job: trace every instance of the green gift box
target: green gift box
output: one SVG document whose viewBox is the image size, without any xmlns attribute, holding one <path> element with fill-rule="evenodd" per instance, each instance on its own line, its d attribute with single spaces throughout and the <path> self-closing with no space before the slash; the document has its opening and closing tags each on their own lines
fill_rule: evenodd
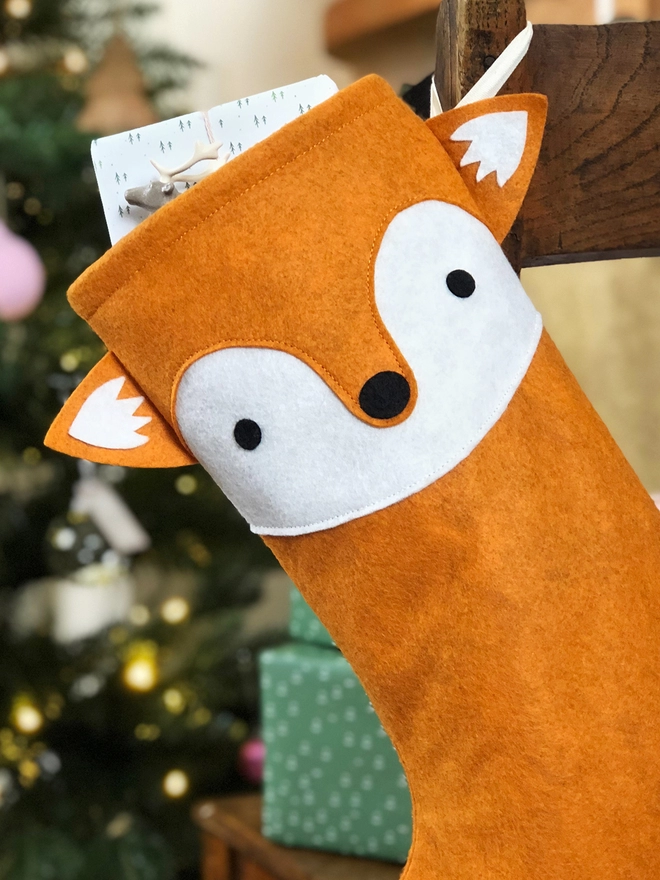
<svg viewBox="0 0 660 880">
<path fill-rule="evenodd" d="M 262 828 L 265 837 L 284 844 L 404 862 L 411 843 L 411 803 L 405 775 L 396 753 L 354 672 L 339 651 L 307 644 L 294 644 L 263 652 L 260 659 L 262 702 L 262 727 L 266 750 Z"/>
<path fill-rule="evenodd" d="M 293 588 L 290 595 L 290 610 L 289 631 L 293 639 L 314 644 L 329 646 L 335 646 L 334 641 L 327 630 L 312 610 L 298 590 Z"/>
</svg>

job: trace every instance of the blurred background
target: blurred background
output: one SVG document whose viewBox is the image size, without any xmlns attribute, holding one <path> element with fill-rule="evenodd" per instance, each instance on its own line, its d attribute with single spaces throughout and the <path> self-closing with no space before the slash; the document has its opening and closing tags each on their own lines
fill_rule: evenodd
<svg viewBox="0 0 660 880">
<path fill-rule="evenodd" d="M 44 449 L 41 440 L 61 404 L 103 353 L 102 345 L 66 305 L 66 287 L 110 245 L 89 154 L 91 139 L 327 73 L 342 87 L 371 71 L 384 76 L 398 92 L 434 69 L 437 2 L 290 0 L 162 0 L 157 4 L 112 0 L 3 0 L 0 6 L 0 379 L 0 880 L 104 880 L 181 880 L 198 876 L 198 837 L 189 817 L 190 805 L 201 798 L 259 788 L 263 759 L 258 693 L 257 654 L 286 640 L 290 584 L 264 547 L 199 467 L 170 471 L 137 471 L 80 464 Z M 649 491 L 660 489 L 660 259 L 526 269 L 522 280 L 569 365 Z M 533 22 L 574 23 L 660 17 L 659 0 L 527 0 L 528 13 Z"/>
</svg>

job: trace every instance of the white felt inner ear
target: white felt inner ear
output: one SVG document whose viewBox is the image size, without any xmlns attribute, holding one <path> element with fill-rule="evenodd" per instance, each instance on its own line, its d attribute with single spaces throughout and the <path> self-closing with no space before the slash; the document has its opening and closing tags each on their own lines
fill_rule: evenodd
<svg viewBox="0 0 660 880">
<path fill-rule="evenodd" d="M 461 161 L 461 167 L 479 163 L 476 180 L 480 183 L 489 173 L 496 172 L 498 185 L 502 188 L 512 177 L 520 165 L 524 155 L 527 138 L 528 120 L 528 111 L 504 111 L 477 116 L 460 126 L 451 137 L 451 141 L 471 141 L 470 147 Z"/>
<path fill-rule="evenodd" d="M 150 422 L 152 417 L 140 417 L 133 415 L 145 398 L 139 396 L 119 400 L 118 396 L 125 381 L 123 376 L 108 381 L 94 390 L 85 401 L 73 421 L 68 432 L 71 437 L 93 446 L 105 449 L 132 449 L 143 445 L 150 441 L 148 437 L 137 433 L 138 429 Z"/>
</svg>

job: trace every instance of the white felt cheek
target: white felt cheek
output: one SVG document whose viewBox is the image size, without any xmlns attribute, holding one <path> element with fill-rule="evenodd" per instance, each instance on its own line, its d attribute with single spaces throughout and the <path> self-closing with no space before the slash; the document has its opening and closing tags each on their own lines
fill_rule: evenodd
<svg viewBox="0 0 660 880">
<path fill-rule="evenodd" d="M 377 468 L 364 461 L 365 453 L 374 446 L 381 429 L 373 428 L 355 418 L 314 371 L 295 357 L 274 349 L 236 348 L 215 352 L 194 363 L 184 374 L 178 391 L 176 410 L 178 424 L 191 450 L 257 532 L 306 526 L 358 508 L 373 491 Z M 233 435 L 236 424 L 244 418 L 256 422 L 261 429 L 261 443 L 252 451 L 241 448 Z"/>
<path fill-rule="evenodd" d="M 502 413 L 529 366 L 540 337 L 541 320 L 495 239 L 484 225 L 458 207 L 430 200 L 400 212 L 387 230 L 377 259 L 375 280 L 376 302 L 381 316 L 418 380 L 419 399 L 416 411 L 406 424 L 421 413 L 424 426 L 421 437 L 409 437 L 415 449 L 420 443 L 437 451 L 443 449 L 449 457 L 462 449 L 471 450 Z M 459 269 L 472 275 L 476 288 L 471 296 L 462 300 L 451 293 L 447 285 L 448 274 Z"/>
<path fill-rule="evenodd" d="M 376 304 L 384 322 L 414 373 L 419 387 L 417 404 L 406 422 L 390 428 L 373 428 L 352 415 L 318 375 L 303 362 L 285 352 L 253 348 L 225 349 L 208 355 L 193 363 L 183 376 L 177 396 L 176 417 L 187 445 L 258 533 L 278 535 L 303 534 L 335 526 L 390 505 L 426 487 L 452 469 L 469 454 L 501 416 L 528 369 L 540 337 L 541 321 L 488 229 L 460 208 L 429 200 L 405 210 L 393 219 L 382 241 L 375 267 Z M 262 441 L 252 452 L 241 448 L 234 437 L 235 425 L 246 418 L 259 424 Z M 464 300 L 450 293 L 446 276 L 458 270 L 473 276 L 476 290 Z"/>
</svg>

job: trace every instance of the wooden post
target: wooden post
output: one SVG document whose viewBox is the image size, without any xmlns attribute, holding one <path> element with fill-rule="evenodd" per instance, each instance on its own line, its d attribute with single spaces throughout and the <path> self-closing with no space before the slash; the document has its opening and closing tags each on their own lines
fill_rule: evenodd
<svg viewBox="0 0 660 880">
<path fill-rule="evenodd" d="M 443 0 L 440 7 L 437 24 L 437 44 L 436 83 L 443 109 L 453 108 L 481 77 L 496 58 L 525 26 L 527 20 L 524 0 L 513 0 L 503 3 L 498 0 Z M 511 91 L 518 91 L 515 76 L 508 86 Z"/>
<path fill-rule="evenodd" d="M 528 58 L 503 91 L 530 90 L 548 95 L 549 117 L 539 165 L 519 219 L 505 247 L 515 267 L 660 254 L 660 21 L 590 26 L 537 25 Z M 443 0 L 439 13 L 436 81 L 444 109 L 452 108 L 481 75 L 487 65 L 524 26 L 526 16 L 524 0 Z"/>
</svg>

